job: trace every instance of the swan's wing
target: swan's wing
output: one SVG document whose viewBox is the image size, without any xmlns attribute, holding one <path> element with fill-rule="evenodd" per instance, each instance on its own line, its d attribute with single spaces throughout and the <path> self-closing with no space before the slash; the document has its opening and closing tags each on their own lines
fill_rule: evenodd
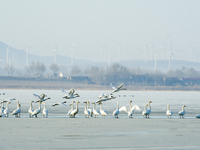
<svg viewBox="0 0 200 150">
<path fill-rule="evenodd" d="M 64 102 L 60 103 L 65 106 L 67 106 Z"/>
<path fill-rule="evenodd" d="M 112 84 L 111 82 L 110 84 L 111 87 L 114 91 L 116 89 Z"/>
<path fill-rule="evenodd" d="M 118 89 L 122 88 L 123 84 L 123 83 L 117 88 Z"/>
<path fill-rule="evenodd" d="M 69 95 L 73 95 L 75 91 L 72 87 L 69 93 Z"/>
<path fill-rule="evenodd" d="M 12 99 L 5 99 L 0 103 L 11 102 L 15 102 L 12 100 L 17 100 L 14 98 Z"/>
<path fill-rule="evenodd" d="M 141 110 L 138 105 L 134 105 L 131 109 L 131 111 L 136 110 L 141 111 Z"/>
<path fill-rule="evenodd" d="M 67 92 L 63 89 L 61 89 L 61 91 L 68 94 L 68 92 Z"/>
<path fill-rule="evenodd" d="M 34 96 L 39 98 L 40 100 L 41 98 L 39 95 L 35 94 L 33 94 Z"/>
<path fill-rule="evenodd" d="M 119 110 L 120 112 L 123 111 L 127 112 L 128 114 L 128 108 L 127 110 L 126 106 L 122 106 Z"/>
</svg>

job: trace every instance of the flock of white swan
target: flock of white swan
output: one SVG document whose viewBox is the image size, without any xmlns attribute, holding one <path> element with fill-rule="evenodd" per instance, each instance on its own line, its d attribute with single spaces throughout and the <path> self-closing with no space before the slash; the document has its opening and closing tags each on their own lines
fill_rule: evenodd
<svg viewBox="0 0 200 150">
<path fill-rule="evenodd" d="M 114 88 L 116 87 L 112 86 L 113 90 L 110 95 L 101 94 L 95 104 L 93 101 L 93 107 L 91 110 L 90 106 L 90 102 L 88 101 L 82 102 L 85 103 L 84 114 L 86 118 L 92 117 L 96 118 L 100 116 L 104 117 L 108 115 L 108 114 L 104 109 L 103 111 L 103 106 L 102 102 L 116 98 L 114 97 L 113 97 L 112 93 L 117 92 L 121 90 L 127 90 L 124 88 L 122 88 L 123 84 L 123 82 L 118 88 Z M 43 117 L 47 118 L 48 116 L 48 111 L 46 108 L 45 101 L 51 98 L 46 98 L 45 93 L 40 96 L 36 94 L 32 94 L 39 99 L 35 102 L 33 101 L 30 102 L 30 107 L 28 110 L 29 117 L 31 118 L 35 116 L 37 119 L 37 115 L 42 112 L 43 116 Z M 116 110 L 113 111 L 112 115 L 116 118 L 118 118 L 118 116 L 122 111 L 127 113 L 128 117 L 131 119 L 135 109 L 137 111 L 141 111 L 141 110 L 138 105 L 134 105 L 134 106 L 131 105 L 132 101 L 129 102 L 129 107 L 123 106 L 120 109 L 118 101 Z M 8 117 L 9 115 L 9 104 L 13 102 L 14 102 L 15 99 L 6 99 L 1 102 L 2 106 L 0 106 L 1 109 L 0 113 L 0 117 Z M 75 118 L 75 117 L 79 112 L 78 104 L 80 103 L 79 101 L 75 102 L 76 101 L 72 101 L 71 105 L 70 103 L 71 108 L 68 112 L 67 115 L 71 118 Z M 144 106 L 144 110 L 142 112 L 143 118 L 148 118 L 151 113 L 151 105 L 152 101 L 150 101 Z M 62 98 L 69 99 L 73 99 L 78 97 L 80 96 L 74 92 L 76 91 L 72 88 L 69 93 L 63 90 L 61 91 L 67 94 Z M 16 117 L 20 117 L 21 111 L 21 106 L 17 100 L 17 107 L 11 114 L 15 116 Z M 173 115 L 173 113 L 168 104 L 167 106 L 167 110 L 166 112 L 167 118 L 171 118 Z M 184 117 L 185 113 L 185 108 L 184 110 L 185 105 L 182 105 L 182 110 L 178 112 L 178 115 L 182 118 Z M 66 104 L 67 102 L 65 101 L 63 102 L 57 102 L 52 104 L 53 107 L 57 106 L 63 104 L 61 105 L 67 106 Z M 38 109 L 33 109 L 32 103 L 38 103 L 39 105 Z M 98 111 L 96 108 L 96 104 L 100 105 L 100 109 Z M 196 118 L 200 118 L 200 115 L 196 115 Z M 43 109 L 41 109 L 41 105 L 43 105 Z M 4 107 L 5 102 L 6 103 L 6 107 Z M 74 103 L 76 104 L 74 107 Z"/>
</svg>

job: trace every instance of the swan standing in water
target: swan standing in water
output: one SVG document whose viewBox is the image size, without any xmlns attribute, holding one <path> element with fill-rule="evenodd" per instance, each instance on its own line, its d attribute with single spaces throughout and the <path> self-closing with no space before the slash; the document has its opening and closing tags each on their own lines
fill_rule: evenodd
<svg viewBox="0 0 200 150">
<path fill-rule="evenodd" d="M 114 114 L 115 118 L 118 118 L 118 115 L 120 111 L 119 110 L 119 103 L 117 101 L 117 108 L 114 112 L 113 110 L 113 116 Z"/>
<path fill-rule="evenodd" d="M 30 107 L 28 111 L 29 115 L 29 117 L 31 117 L 31 113 L 32 114 L 34 110 L 32 104 L 34 101 L 31 101 L 30 103 Z"/>
<path fill-rule="evenodd" d="M 170 117 L 174 114 L 173 113 L 170 109 L 170 107 L 168 103 L 167 105 L 167 109 L 166 114 L 169 119 L 169 117 L 172 118 Z"/>
<path fill-rule="evenodd" d="M 87 109 L 90 113 L 91 117 L 93 116 L 93 110 L 89 108 L 90 103 L 91 102 L 87 101 Z"/>
<path fill-rule="evenodd" d="M 183 119 L 185 117 L 183 117 L 185 113 L 184 107 L 186 107 L 184 104 L 182 107 L 182 111 L 179 111 L 178 114 L 180 117 L 181 119 L 181 115 Z"/>
<path fill-rule="evenodd" d="M 85 107 L 84 111 L 85 117 L 86 119 L 86 115 L 89 119 L 90 112 L 87 108 L 89 107 L 87 107 L 88 101 L 82 103 L 85 103 Z"/>
<path fill-rule="evenodd" d="M 200 118 L 200 115 L 197 115 L 194 117 L 199 118 Z"/>
<path fill-rule="evenodd" d="M 74 105 L 72 105 L 76 102 L 74 101 L 73 100 L 71 105 L 70 103 L 71 108 L 68 112 L 67 115 L 71 115 L 70 114 L 73 110 L 74 109 Z"/>
<path fill-rule="evenodd" d="M 70 113 L 70 117 L 76 118 L 75 117 L 75 116 L 79 111 L 78 107 L 78 103 L 80 103 L 78 100 L 76 103 L 76 109 L 75 109 Z"/>
<path fill-rule="evenodd" d="M 104 110 L 102 108 L 102 104 L 103 103 L 99 102 L 100 108 L 100 112 L 103 118 L 104 117 L 109 114 Z"/>
<path fill-rule="evenodd" d="M 31 117 L 35 116 L 37 119 L 37 115 L 40 113 L 41 109 L 41 102 L 39 100 L 39 108 L 34 110 L 31 115 Z"/>
<path fill-rule="evenodd" d="M 146 118 L 148 117 L 149 119 L 149 115 L 151 112 L 151 108 L 150 103 L 152 103 L 152 101 L 149 101 L 147 105 L 146 103 L 143 113 L 142 111 L 143 116 L 143 118 L 145 114 Z M 148 106 L 149 109 L 145 108 Z"/>
<path fill-rule="evenodd" d="M 44 117 L 48 118 L 48 110 L 46 109 L 46 105 L 43 101 L 42 104 L 44 105 L 42 113 L 43 113 L 43 117 L 46 118 Z"/>
<path fill-rule="evenodd" d="M 129 104 L 130 108 L 125 107 L 127 106 L 123 106 L 119 109 L 120 113 L 122 110 L 126 112 L 127 113 L 129 118 L 132 118 L 133 113 L 135 109 L 139 111 L 141 111 L 141 110 L 138 105 L 131 106 L 132 101 L 130 101 Z"/>
<path fill-rule="evenodd" d="M 92 105 L 93 103 L 93 114 L 95 115 L 95 119 L 97 115 L 97 118 L 100 114 L 100 112 L 99 111 L 95 109 L 95 103 L 93 101 Z"/>
<path fill-rule="evenodd" d="M 7 102 L 6 107 L 6 109 L 4 109 L 4 113 L 5 117 L 8 117 L 9 115 L 9 104 L 12 102 Z"/>
<path fill-rule="evenodd" d="M 12 112 L 12 115 L 15 115 L 15 117 L 20 117 L 21 111 L 21 104 L 20 106 L 19 101 L 17 101 L 17 109 Z"/>
</svg>

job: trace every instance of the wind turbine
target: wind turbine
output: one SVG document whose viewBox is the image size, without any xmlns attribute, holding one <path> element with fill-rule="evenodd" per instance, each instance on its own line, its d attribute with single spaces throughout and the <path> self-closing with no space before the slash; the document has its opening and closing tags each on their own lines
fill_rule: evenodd
<svg viewBox="0 0 200 150">
<path fill-rule="evenodd" d="M 118 49 L 118 63 L 120 63 L 120 56 L 121 46 L 119 44 Z"/>
<path fill-rule="evenodd" d="M 192 62 L 192 51 L 194 48 L 190 43 L 190 62 Z"/>
<path fill-rule="evenodd" d="M 137 58 L 138 57 L 142 54 L 142 53 L 139 47 Z M 140 60 L 139 58 L 138 60 Z"/>
<path fill-rule="evenodd" d="M 162 56 L 162 60 L 164 60 L 164 50 L 165 52 L 164 43 L 162 47 L 161 46 Z"/>
<path fill-rule="evenodd" d="M 106 62 L 105 55 L 106 57 L 106 53 L 107 45 L 106 43 L 104 47 L 103 45 L 102 48 L 104 51 L 104 62 Z"/>
<path fill-rule="evenodd" d="M 9 62 L 9 45 L 7 48 L 7 65 Z"/>
<path fill-rule="evenodd" d="M 146 57 L 147 49 L 147 45 L 145 45 L 145 64 L 146 62 Z"/>
<path fill-rule="evenodd" d="M 30 46 L 28 47 L 26 46 L 25 45 L 26 49 L 26 66 L 28 66 L 28 50 L 32 47 Z"/>
<path fill-rule="evenodd" d="M 73 57 L 75 50 L 74 46 L 75 48 L 75 44 L 74 42 L 71 48 L 71 65 L 73 65 Z"/>
<path fill-rule="evenodd" d="M 151 52 L 151 60 L 153 60 L 153 49 L 155 49 L 154 45 L 153 47 L 153 42 L 150 46 Z"/>
<path fill-rule="evenodd" d="M 53 53 L 54 55 L 54 64 L 57 64 L 56 57 L 57 52 L 59 55 L 59 52 L 57 50 L 57 45 L 56 45 Z"/>
<path fill-rule="evenodd" d="M 172 44 L 170 42 L 169 49 L 169 70 L 171 70 L 171 56 L 173 56 L 177 58 L 172 52 Z"/>
</svg>

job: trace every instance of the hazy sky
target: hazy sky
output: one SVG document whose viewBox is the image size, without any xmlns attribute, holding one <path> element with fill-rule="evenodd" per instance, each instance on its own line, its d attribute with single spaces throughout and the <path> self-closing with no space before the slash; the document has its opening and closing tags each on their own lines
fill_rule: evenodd
<svg viewBox="0 0 200 150">
<path fill-rule="evenodd" d="M 193 60 L 197 59 L 200 60 L 200 54 L 198 54 L 200 47 L 200 0 L 142 0 L 56 0 L 3 0 L 0 5 L 0 41 L 19 49 L 25 49 L 25 45 L 31 46 L 30 53 L 45 56 L 45 45 L 49 44 L 47 50 L 49 56 L 53 56 L 53 51 L 56 45 L 60 55 L 71 56 L 71 47 L 75 42 L 75 58 L 102 61 L 104 60 L 104 51 L 101 47 L 107 45 L 106 54 L 106 61 L 108 58 L 108 54 L 111 53 L 111 61 L 118 61 L 118 46 L 121 45 L 120 60 L 140 59 L 144 59 L 144 55 L 145 45 L 148 45 L 147 59 L 151 59 L 150 46 L 153 42 L 155 48 L 153 51 L 158 53 L 157 59 L 162 59 L 161 48 L 164 44 L 166 50 L 165 55 L 165 59 L 167 59 L 170 41 L 172 44 L 172 49 L 174 54 L 180 59 L 185 60 L 189 60 L 190 51 L 190 44 L 194 47 L 192 57 Z M 139 48 L 142 53 L 138 56 Z M 177 53 L 176 50 L 179 51 L 183 50 L 183 52 Z"/>
</svg>

